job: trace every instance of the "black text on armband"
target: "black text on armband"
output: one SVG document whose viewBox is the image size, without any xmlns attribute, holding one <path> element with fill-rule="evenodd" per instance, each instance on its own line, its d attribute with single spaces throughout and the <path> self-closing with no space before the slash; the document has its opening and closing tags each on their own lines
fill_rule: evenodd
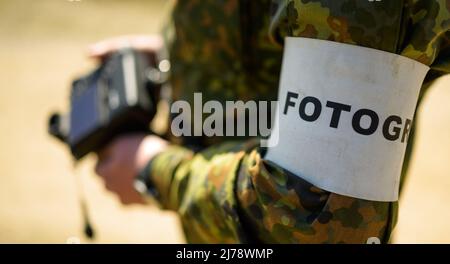
<svg viewBox="0 0 450 264">
<path fill-rule="evenodd" d="M 291 92 L 287 91 L 286 98 L 283 108 L 283 115 L 287 115 L 291 107 L 292 108 L 297 108 L 299 118 L 304 121 L 309 122 L 314 122 L 318 120 L 321 115 L 325 112 L 329 113 L 329 127 L 331 128 L 338 129 L 341 117 L 341 115 L 348 114 L 352 114 L 352 127 L 355 132 L 361 135 L 369 136 L 372 135 L 381 127 L 383 137 L 387 140 L 392 141 L 399 141 L 403 143 L 407 141 L 413 120 L 395 115 L 389 115 L 385 120 L 380 120 L 380 115 L 375 112 L 374 110 L 362 108 L 355 111 L 351 105 L 332 101 L 328 101 L 324 104 L 318 98 L 311 96 L 306 96 L 300 99 L 298 93 Z M 370 120 L 369 125 L 362 127 L 361 122 L 363 118 Z M 329 111 L 325 111 L 325 109 L 329 109 Z"/>
</svg>

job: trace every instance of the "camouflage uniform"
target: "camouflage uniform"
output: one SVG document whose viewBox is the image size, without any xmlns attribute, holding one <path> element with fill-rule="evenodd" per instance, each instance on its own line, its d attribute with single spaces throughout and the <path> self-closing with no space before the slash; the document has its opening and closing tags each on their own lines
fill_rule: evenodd
<svg viewBox="0 0 450 264">
<path fill-rule="evenodd" d="M 276 100 L 283 41 L 286 36 L 315 38 L 368 47 L 402 55 L 431 66 L 425 85 L 437 77 L 450 71 L 450 0 L 384 0 L 380 2 L 370 2 L 366 0 L 265 0 L 259 1 L 233 0 L 211 1 L 184 0 L 178 2 L 174 10 L 175 39 L 171 48 L 173 96 L 175 100 L 183 99 L 192 102 L 194 92 L 203 92 L 203 100 Z M 205 243 L 269 242 L 282 243 L 365 243 L 369 237 L 377 237 L 386 243 L 396 220 L 398 203 L 368 201 L 344 196 L 321 190 L 278 166 L 265 160 L 256 140 L 241 142 L 226 141 L 196 153 L 180 145 L 173 145 L 166 151 L 158 155 L 148 165 L 148 176 L 156 191 L 156 196 L 163 208 L 174 210 L 179 213 L 188 242 Z M 205 147 L 229 138 L 213 139 L 200 138 L 194 143 Z M 412 150 L 409 143 L 408 154 Z M 187 145 L 190 139 L 184 139 Z"/>
</svg>

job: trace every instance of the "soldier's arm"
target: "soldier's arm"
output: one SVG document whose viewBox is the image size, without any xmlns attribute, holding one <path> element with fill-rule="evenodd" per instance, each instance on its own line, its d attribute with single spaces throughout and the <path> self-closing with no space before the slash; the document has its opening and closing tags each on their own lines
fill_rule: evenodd
<svg viewBox="0 0 450 264">
<path fill-rule="evenodd" d="M 425 81 L 430 82 L 439 76 L 450 72 L 449 33 L 450 23 L 450 7 L 446 1 L 383 1 L 379 2 L 359 1 L 338 1 L 315 0 L 311 1 L 274 1 L 271 35 L 275 42 L 282 44 L 286 36 L 303 37 L 333 41 L 376 49 L 398 54 L 415 60 L 432 67 Z M 364 238 L 377 237 L 385 241 L 389 238 L 389 233 L 396 221 L 397 203 L 376 202 L 352 198 L 324 192 L 305 182 L 297 181 L 296 188 L 282 187 L 284 181 L 291 182 L 293 178 L 290 174 L 263 160 L 257 152 L 245 158 L 241 171 L 244 176 L 240 176 L 238 192 L 243 209 L 251 226 L 256 227 L 256 233 L 261 235 L 264 240 L 276 239 L 277 242 L 286 238 L 288 233 L 302 242 L 364 242 Z M 272 199 L 263 199 L 269 191 L 273 194 L 285 192 L 281 197 L 286 197 L 290 193 L 294 204 L 301 208 L 313 208 L 304 210 L 293 210 L 285 204 L 276 202 Z M 283 223 L 281 217 L 271 218 L 271 208 L 275 208 L 279 215 L 286 215 L 284 223 L 290 223 L 294 220 L 304 228 L 293 228 Z M 295 195 L 288 189 L 295 189 Z M 409 157 L 411 143 L 407 153 Z M 246 170 L 246 166 L 253 168 Z"/>
<path fill-rule="evenodd" d="M 250 241 L 279 242 L 353 242 L 364 243 L 370 236 L 386 240 L 395 221 L 397 203 L 367 201 L 327 192 L 311 185 L 274 164 L 264 160 L 261 152 L 250 143 L 243 144 L 229 143 L 195 155 L 187 149 L 175 146 L 153 159 L 149 167 L 149 176 L 157 191 L 157 196 L 164 207 L 179 211 L 190 242 L 231 242 Z M 271 37 L 281 45 L 285 36 L 316 38 L 363 46 L 399 54 L 413 59 L 432 67 L 426 80 L 432 80 L 442 74 L 450 72 L 449 53 L 449 7 L 445 0 L 421 1 L 384 1 L 380 2 L 358 1 L 275 1 L 271 30 Z"/>
</svg>

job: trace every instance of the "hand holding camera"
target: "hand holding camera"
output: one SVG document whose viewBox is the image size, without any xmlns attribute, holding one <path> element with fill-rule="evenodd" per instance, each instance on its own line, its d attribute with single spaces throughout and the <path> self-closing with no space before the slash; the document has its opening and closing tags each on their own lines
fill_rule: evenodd
<svg viewBox="0 0 450 264">
<path fill-rule="evenodd" d="M 162 39 L 156 36 L 125 36 L 99 42 L 91 46 L 89 50 L 89 56 L 100 59 L 101 65 L 91 73 L 73 82 L 71 93 L 71 109 L 67 115 L 53 114 L 49 121 L 49 133 L 58 138 L 68 145 L 75 160 L 81 160 L 87 153 L 95 152 L 98 158 L 95 172 L 104 180 L 107 189 L 118 194 L 122 203 L 127 204 L 144 202 L 133 186 L 134 178 L 145 166 L 150 159 L 165 148 L 168 143 L 160 137 L 150 134 L 149 125 L 155 115 L 161 85 L 167 80 L 168 68 L 161 69 L 157 52 L 162 48 Z"/>
</svg>

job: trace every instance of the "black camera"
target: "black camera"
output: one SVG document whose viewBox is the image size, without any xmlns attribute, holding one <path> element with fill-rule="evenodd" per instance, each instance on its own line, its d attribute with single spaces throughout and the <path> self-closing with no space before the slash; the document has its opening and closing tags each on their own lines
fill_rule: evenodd
<svg viewBox="0 0 450 264">
<path fill-rule="evenodd" d="M 95 70 L 86 76 L 76 80 L 72 84 L 70 99 L 70 112 L 65 115 L 55 113 L 49 118 L 48 129 L 50 134 L 61 140 L 69 146 L 72 154 L 77 161 L 89 153 L 100 149 L 108 143 L 115 137 L 121 134 L 133 132 L 149 132 L 149 125 L 155 114 L 161 85 L 167 80 L 167 66 L 162 71 L 154 58 L 147 54 L 131 49 L 123 49 L 112 54 Z"/>
</svg>

